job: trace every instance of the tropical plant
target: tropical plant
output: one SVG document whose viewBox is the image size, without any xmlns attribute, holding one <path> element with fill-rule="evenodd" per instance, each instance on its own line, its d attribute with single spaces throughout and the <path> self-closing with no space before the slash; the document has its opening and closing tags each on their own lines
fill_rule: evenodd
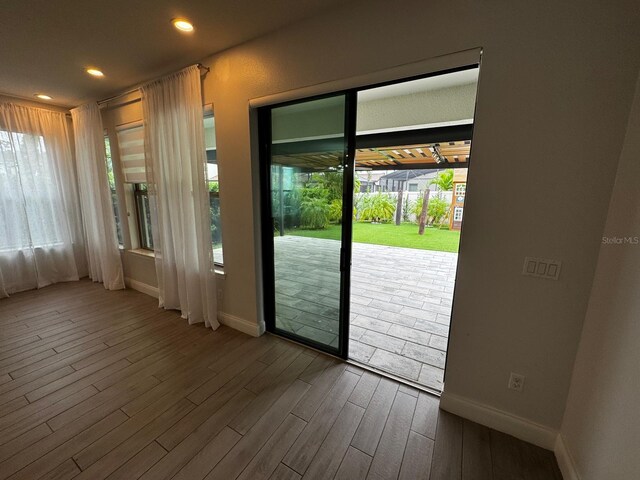
<svg viewBox="0 0 640 480">
<path fill-rule="evenodd" d="M 450 205 L 445 199 L 438 195 L 429 198 L 427 209 L 427 223 L 431 225 L 433 224 L 440 225 L 445 221 L 449 213 Z M 419 197 L 412 205 L 411 210 L 415 216 L 417 224 L 422 211 L 423 198 Z"/>
<path fill-rule="evenodd" d="M 341 223 L 342 217 L 342 200 L 338 199 L 334 199 L 329 205 L 329 210 L 328 217 L 330 222 L 335 223 Z"/>
<path fill-rule="evenodd" d="M 423 201 L 423 194 L 421 191 L 421 195 L 415 200 L 411 203 L 411 213 L 414 215 L 416 223 L 418 222 L 420 216 L 422 211 Z"/>
<path fill-rule="evenodd" d="M 323 229 L 329 224 L 329 206 L 326 200 L 323 198 L 308 197 L 302 200 L 301 206 L 300 223 L 300 227 L 304 229 Z"/>
<path fill-rule="evenodd" d="M 341 172 L 323 172 L 321 173 L 313 173 L 309 181 L 305 186 L 307 188 L 315 188 L 323 190 L 328 201 L 342 198 L 343 186 L 343 176 Z"/>
<path fill-rule="evenodd" d="M 402 211 L 402 218 L 403 222 L 409 222 L 410 220 L 411 206 L 411 202 L 408 195 L 404 197 Z"/>
<path fill-rule="evenodd" d="M 431 181 L 430 185 L 436 185 L 440 191 L 451 191 L 453 188 L 453 169 L 449 169 L 439 172 L 435 179 Z"/>
<path fill-rule="evenodd" d="M 359 202 L 358 211 L 359 221 L 367 221 L 382 222 L 391 220 L 393 216 L 396 207 L 395 202 L 395 196 L 384 194 L 380 192 L 374 194 L 369 194 L 363 195 Z"/>
<path fill-rule="evenodd" d="M 437 225 L 441 225 L 446 219 L 449 213 L 450 205 L 447 201 L 437 195 L 435 198 L 430 199 L 427 210 L 427 216 L 431 219 L 431 223 Z"/>
</svg>

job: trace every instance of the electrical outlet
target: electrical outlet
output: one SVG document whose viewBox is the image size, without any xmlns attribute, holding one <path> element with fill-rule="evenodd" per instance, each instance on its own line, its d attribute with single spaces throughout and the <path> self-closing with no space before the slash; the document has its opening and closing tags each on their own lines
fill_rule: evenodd
<svg viewBox="0 0 640 480">
<path fill-rule="evenodd" d="M 523 392 L 525 378 L 524 375 L 519 374 L 511 372 L 509 379 L 508 388 L 519 392 Z"/>
<path fill-rule="evenodd" d="M 217 291 L 217 298 L 218 302 L 222 302 L 223 300 L 223 289 L 219 288 Z"/>
</svg>

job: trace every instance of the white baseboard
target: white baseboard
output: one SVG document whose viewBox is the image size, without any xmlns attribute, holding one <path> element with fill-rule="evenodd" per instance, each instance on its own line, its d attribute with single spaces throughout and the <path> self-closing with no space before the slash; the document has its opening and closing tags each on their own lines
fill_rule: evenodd
<svg viewBox="0 0 640 480">
<path fill-rule="evenodd" d="M 218 312 L 218 318 L 221 324 L 228 326 L 235 329 L 252 336 L 257 337 L 263 334 L 265 330 L 264 323 L 255 323 L 245 319 L 223 312 Z"/>
<path fill-rule="evenodd" d="M 257 337 L 263 334 L 265 330 L 264 322 L 258 324 L 224 312 L 218 312 L 218 319 L 220 323 L 252 336 Z M 129 288 L 133 289 L 151 296 L 155 298 L 159 298 L 159 293 L 158 288 L 129 278 L 125 278 L 125 285 Z"/>
<path fill-rule="evenodd" d="M 538 424 L 526 419 L 494 408 L 445 391 L 442 395 L 440 401 L 440 407 L 444 410 L 528 442 L 549 450 L 554 450 L 558 431 L 546 426 Z"/>
<path fill-rule="evenodd" d="M 577 471 L 575 463 L 572 456 L 566 446 L 562 434 L 558 434 L 555 445 L 554 451 L 556 459 L 564 480 L 580 480 L 580 477 Z"/>
<path fill-rule="evenodd" d="M 158 288 L 130 278 L 125 277 L 125 285 L 129 288 L 136 290 L 151 296 L 155 298 L 159 298 L 159 293 Z"/>
</svg>

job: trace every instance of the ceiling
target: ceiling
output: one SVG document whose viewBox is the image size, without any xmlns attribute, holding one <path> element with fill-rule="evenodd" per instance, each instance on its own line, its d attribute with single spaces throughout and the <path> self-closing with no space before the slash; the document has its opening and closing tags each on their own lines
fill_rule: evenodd
<svg viewBox="0 0 640 480">
<path fill-rule="evenodd" d="M 86 0 L 2 0 L 0 20 L 0 93 L 31 99 L 36 92 L 53 96 L 52 105 L 73 106 L 119 93 L 130 87 L 197 62 L 210 55 L 314 15 L 344 0 Z M 174 29 L 169 21 L 178 17 L 188 18 L 196 28 L 192 34 L 184 34 Z M 106 75 L 101 79 L 91 77 L 83 71 L 89 66 L 99 67 Z"/>
<path fill-rule="evenodd" d="M 464 70 L 424 78 L 420 79 L 400 82 L 385 86 L 358 91 L 358 102 L 368 102 L 386 98 L 397 97 L 447 88 L 477 83 L 479 71 L 477 67 Z"/>
</svg>

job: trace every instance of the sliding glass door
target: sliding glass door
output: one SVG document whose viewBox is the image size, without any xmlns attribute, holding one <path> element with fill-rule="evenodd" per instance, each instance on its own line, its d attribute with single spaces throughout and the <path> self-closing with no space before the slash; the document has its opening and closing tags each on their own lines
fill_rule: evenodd
<svg viewBox="0 0 640 480">
<path fill-rule="evenodd" d="M 268 330 L 334 354 L 346 357 L 348 340 L 349 273 L 351 254 L 351 235 L 353 176 L 353 133 L 355 129 L 353 110 L 354 101 L 351 94 L 341 94 L 265 108 L 260 111 L 260 129 L 262 137 L 263 234 L 266 316 Z"/>
</svg>

